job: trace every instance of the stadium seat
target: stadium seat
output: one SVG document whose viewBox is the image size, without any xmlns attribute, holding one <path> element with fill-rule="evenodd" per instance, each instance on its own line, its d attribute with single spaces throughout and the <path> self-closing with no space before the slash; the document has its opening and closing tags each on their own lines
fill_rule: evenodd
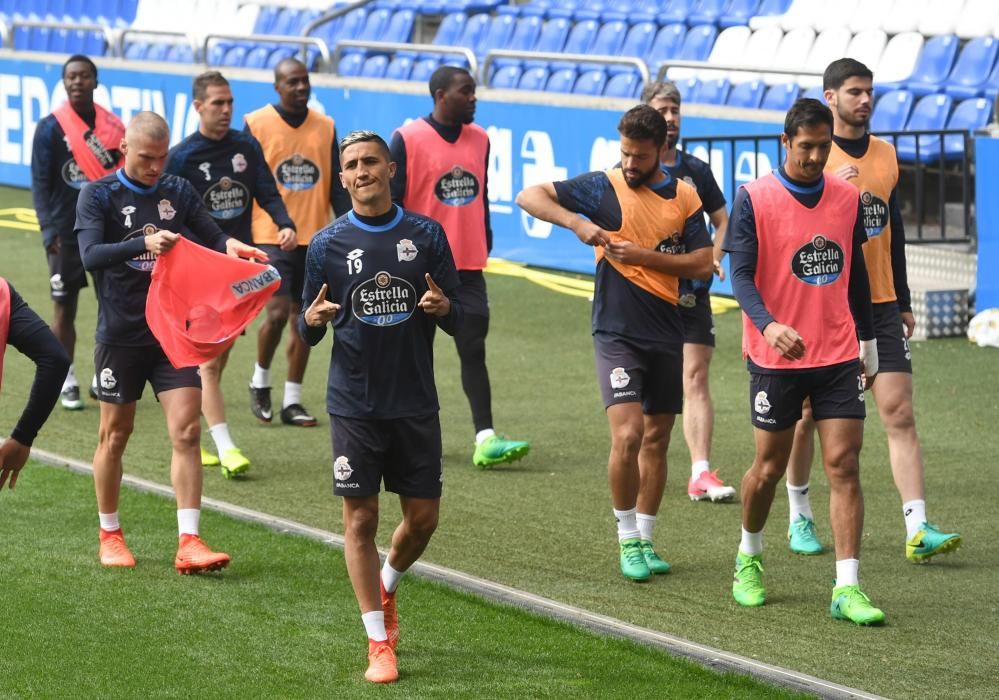
<svg viewBox="0 0 999 700">
<path fill-rule="evenodd" d="M 280 62 L 288 58 L 299 58 L 300 50 L 296 47 L 280 46 L 273 49 L 268 57 L 265 67 L 272 69 L 276 67 Z"/>
<path fill-rule="evenodd" d="M 384 78 L 388 64 L 388 57 L 383 54 L 370 56 L 365 60 L 360 73 L 361 77 Z"/>
<path fill-rule="evenodd" d="M 962 50 L 952 71 L 945 82 L 944 91 L 956 99 L 962 99 L 976 97 L 984 92 L 986 82 L 996 62 L 997 54 L 999 50 L 999 43 L 993 36 L 986 36 L 973 39 L 966 44 Z"/>
<path fill-rule="evenodd" d="M 536 44 L 527 50 L 551 53 L 562 52 L 572 27 L 570 20 L 565 16 L 553 17 L 545 22 L 540 31 Z M 547 60 L 529 60 L 524 62 L 524 66 L 529 68 L 540 67 L 547 67 Z M 504 64 L 511 59 L 503 59 Z"/>
<path fill-rule="evenodd" d="M 497 14 L 491 19 L 481 40 L 473 49 L 480 60 L 491 50 L 508 48 L 512 36 L 517 23 L 517 18 L 510 14 Z"/>
<path fill-rule="evenodd" d="M 619 51 L 620 56 L 641 59 L 647 55 L 651 48 L 656 35 L 657 26 L 653 22 L 642 21 L 632 25 L 629 30 Z M 634 70 L 626 66 L 609 66 L 611 75 L 630 72 Z"/>
<path fill-rule="evenodd" d="M 784 35 L 783 31 L 776 25 L 755 30 L 745 43 L 743 50 L 744 60 L 740 61 L 743 65 L 749 64 L 755 66 L 767 65 L 770 57 L 775 55 L 778 47 Z M 761 80 L 763 76 L 759 73 L 747 71 L 731 71 L 730 78 L 733 83 Z"/>
<path fill-rule="evenodd" d="M 279 7 L 272 5 L 262 5 L 259 12 L 253 29 L 253 33 L 258 34 L 273 34 L 272 29 L 280 11 Z"/>
<path fill-rule="evenodd" d="M 728 78 L 724 77 L 700 81 L 697 91 L 697 101 L 702 104 L 725 105 L 731 88 L 731 83 Z"/>
<path fill-rule="evenodd" d="M 605 86 L 604 91 L 604 95 L 609 97 L 628 98 L 633 98 L 638 97 L 638 93 L 641 87 L 641 80 L 638 74 L 634 72 L 626 72 L 612 75 Z"/>
<path fill-rule="evenodd" d="M 819 35 L 828 30 L 836 28 L 848 29 L 852 18 L 855 14 L 865 12 L 861 7 L 873 4 L 882 4 L 888 0 L 880 0 L 880 3 L 872 3 L 867 0 L 836 0 L 834 10 L 828 6 L 814 16 L 814 20 L 811 26 Z"/>
<path fill-rule="evenodd" d="M 455 41 L 453 45 L 464 47 L 474 51 L 484 37 L 487 31 L 491 21 L 491 16 L 485 13 L 470 16 L 463 27 L 461 33 Z"/>
<path fill-rule="evenodd" d="M 912 74 L 925 41 L 924 37 L 917 32 L 909 32 L 894 36 L 888 41 L 878 66 L 878 72 L 876 76 L 880 88 L 889 90 L 891 85 L 898 84 Z"/>
<path fill-rule="evenodd" d="M 746 27 L 731 27 L 722 31 L 718 36 L 707 59 L 708 63 L 723 65 L 737 65 L 746 61 L 745 48 L 752 32 Z M 678 68 L 670 70 L 670 78 L 681 79 L 694 75 L 702 79 L 728 77 L 728 71 L 721 70 L 693 69 Z"/>
<path fill-rule="evenodd" d="M 414 59 L 414 55 L 396 54 L 390 62 L 386 69 L 385 76 L 386 79 L 402 80 L 409 80 L 413 65 Z"/>
<path fill-rule="evenodd" d="M 414 62 L 410 73 L 409 80 L 427 83 L 435 70 L 440 66 L 441 62 L 438 57 L 424 57 Z"/>
<path fill-rule="evenodd" d="M 505 48 L 512 50 L 525 51 L 533 50 L 539 39 L 543 25 L 540 17 L 534 16 L 526 16 L 518 19 L 512 34 Z M 568 21 L 564 19 L 562 21 L 565 28 L 565 33 L 563 37 L 564 44 L 564 37 L 568 32 Z"/>
<path fill-rule="evenodd" d="M 960 15 L 955 25 L 955 32 L 960 39 L 969 39 L 993 34 L 993 30 L 999 23 L 999 4 L 992 0 L 966 0 Z"/>
<path fill-rule="evenodd" d="M 942 88 L 953 67 L 959 43 L 955 35 L 935 36 L 924 45 L 912 74 L 905 81 L 905 87 L 917 96 L 927 95 L 936 92 Z"/>
<path fill-rule="evenodd" d="M 749 21 L 750 28 L 754 30 L 769 26 L 780 26 L 781 18 L 790 8 L 791 4 L 791 0 L 761 0 L 760 5 L 755 14 Z"/>
<path fill-rule="evenodd" d="M 828 28 L 818 35 L 804 62 L 804 69 L 815 75 L 803 74 L 797 79 L 803 88 L 822 84 L 822 74 L 829 63 L 845 56 L 851 56 L 846 49 L 852 37 L 849 29 L 844 26 Z"/>
<path fill-rule="evenodd" d="M 171 46 L 167 54 L 166 60 L 176 63 L 188 64 L 193 63 L 193 50 L 191 46 L 186 44 L 175 44 Z"/>
<path fill-rule="evenodd" d="M 628 27 L 622 16 L 622 19 L 615 19 L 608 21 L 601 25 L 589 49 L 589 53 L 593 55 L 604 55 L 615 56 L 619 54 L 627 32 Z"/>
<path fill-rule="evenodd" d="M 861 62 L 873 71 L 876 77 L 880 75 L 880 67 L 888 39 L 886 34 L 882 29 L 872 28 L 862 30 L 854 35 L 843 54 Z"/>
<path fill-rule="evenodd" d="M 825 103 L 824 92 L 822 85 L 815 85 L 803 91 L 800 97 L 814 99 L 818 100 Z"/>
<path fill-rule="evenodd" d="M 494 72 L 490 81 L 489 86 L 494 88 L 505 89 L 516 89 L 522 75 L 522 69 L 516 65 L 509 65 L 498 69 Z"/>
<path fill-rule="evenodd" d="M 393 13 L 383 33 L 383 38 L 379 39 L 387 42 L 406 43 L 410 41 L 413 33 L 413 29 L 415 22 L 415 14 L 412 10 L 406 9 L 402 9 Z"/>
<path fill-rule="evenodd" d="M 698 0 L 685 21 L 692 26 L 703 24 L 718 24 L 720 19 L 725 12 L 730 0 Z"/>
<path fill-rule="evenodd" d="M 573 88 L 573 93 L 581 95 L 602 95 L 607 81 L 607 73 L 603 70 L 589 70 L 581 74 L 578 78 Z"/>
<path fill-rule="evenodd" d="M 249 50 L 244 57 L 243 66 L 249 68 L 262 68 L 266 66 L 268 58 L 272 50 L 269 46 L 258 46 Z"/>
<path fill-rule="evenodd" d="M 145 42 L 132 41 L 126 45 L 123 57 L 128 60 L 144 60 L 148 46 Z"/>
<path fill-rule="evenodd" d="M 726 105 L 732 107 L 751 109 L 758 109 L 762 101 L 766 87 L 761 80 L 753 80 L 735 84 L 729 94 Z"/>
<path fill-rule="evenodd" d="M 591 46 L 599 28 L 597 21 L 592 19 L 587 19 L 575 23 L 570 31 L 562 52 L 574 54 L 589 54 Z M 550 61 L 550 67 L 554 74 L 560 70 L 569 69 L 575 71 L 577 65 L 575 61 Z M 560 91 L 569 92 L 573 83 L 570 83 L 568 88 Z M 534 63 L 530 62 L 525 64 L 534 67 Z M 558 85 L 563 86 L 562 81 L 557 81 Z"/>
<path fill-rule="evenodd" d="M 895 0 L 890 11 L 885 17 L 882 27 L 889 35 L 893 35 L 913 31 L 918 31 L 921 18 L 932 0 Z"/>
<path fill-rule="evenodd" d="M 524 90 L 540 91 L 545 90 L 549 76 L 549 71 L 546 67 L 540 66 L 526 68 L 523 73 L 518 88 Z"/>
<path fill-rule="evenodd" d="M 948 120 L 946 128 L 950 130 L 960 129 L 971 131 L 973 136 L 975 131 L 985 128 L 991 116 L 993 102 L 985 98 L 975 98 L 966 100 L 958 104 Z M 944 153 L 946 161 L 960 159 L 964 154 L 965 141 L 963 135 L 944 135 Z"/>
<path fill-rule="evenodd" d="M 689 28 L 677 57 L 683 60 L 696 61 L 705 61 L 709 56 L 717 35 L 717 29 L 712 25 L 700 25 Z"/>
<path fill-rule="evenodd" d="M 725 28 L 737 26 L 747 26 L 750 20 L 757 12 L 760 5 L 760 0 L 733 0 L 719 19 L 718 23 L 721 28 Z"/>
<path fill-rule="evenodd" d="M 360 75 L 365 58 L 364 54 L 359 52 L 343 53 L 336 67 L 336 74 L 343 76 L 356 76 Z"/>
<path fill-rule="evenodd" d="M 984 95 L 991 100 L 995 100 L 999 91 L 999 62 L 998 60 L 995 66 L 987 78 L 984 87 Z"/>
<path fill-rule="evenodd" d="M 695 75 L 681 80 L 674 81 L 679 92 L 682 101 L 692 103 L 700 103 L 699 95 L 700 81 Z"/>
<path fill-rule="evenodd" d="M 160 42 L 155 42 L 150 44 L 149 48 L 146 53 L 144 59 L 148 61 L 157 61 L 161 62 L 165 61 L 171 44 Z"/>
<path fill-rule="evenodd" d="M 552 71 L 544 90 L 550 92 L 556 92 L 567 93 L 572 92 L 578 75 L 575 68 L 560 68 Z"/>
<path fill-rule="evenodd" d="M 687 23 L 689 16 L 693 10 L 695 4 L 695 0 L 670 0 L 667 6 L 656 13 L 661 24 L 682 23 Z"/>
<path fill-rule="evenodd" d="M 923 97 L 916 103 L 905 129 L 907 131 L 943 130 L 946 125 L 953 101 L 949 95 L 931 94 Z M 924 135 L 922 136 L 900 136 L 896 142 L 896 151 L 900 160 L 911 162 L 935 162 L 941 157 L 941 140 L 939 135 Z"/>
<path fill-rule="evenodd" d="M 910 115 L 914 100 L 912 93 L 904 90 L 895 90 L 886 93 L 876 100 L 875 108 L 872 114 L 869 127 L 871 132 L 882 133 L 902 130 Z"/>
<path fill-rule="evenodd" d="M 781 68 L 794 67 L 802 62 L 803 57 L 807 57 L 815 40 L 815 32 L 810 28 L 804 27 L 788 31 L 784 36 L 771 59 L 769 65 L 775 68 Z M 786 82 L 789 78 L 787 74 L 771 73 L 765 73 L 762 80 L 769 85 L 774 85 Z"/>
<path fill-rule="evenodd" d="M 686 35 L 686 25 L 677 23 L 664 26 L 657 33 L 647 57 L 646 61 L 652 71 L 656 71 L 662 62 L 677 57 L 681 46 Z"/>
<path fill-rule="evenodd" d="M 763 0 L 760 10 L 760 14 L 751 19 L 749 25 L 754 30 L 774 26 L 780 27 L 784 31 L 801 27 L 812 27 L 815 0 L 796 0 L 780 3 Z"/>
<path fill-rule="evenodd" d="M 946 35 L 954 33 L 963 8 L 964 0 L 949 0 L 945 2 L 930 2 L 921 13 L 917 31 L 928 37 Z"/>
<path fill-rule="evenodd" d="M 884 30 L 885 19 L 892 10 L 894 0 L 882 0 L 879 2 L 873 3 L 869 2 L 864 4 L 863 11 L 855 13 L 849 17 L 849 28 L 855 34 L 874 29 Z"/>
<path fill-rule="evenodd" d="M 453 12 L 444 16 L 439 26 L 436 34 L 432 42 L 433 44 L 450 46 L 457 45 L 458 39 L 467 20 L 467 15 L 460 12 Z"/>
<path fill-rule="evenodd" d="M 800 93 L 800 89 L 796 83 L 781 83 L 773 85 L 769 88 L 763 98 L 760 109 L 766 109 L 784 112 L 789 108 L 798 97 Z"/>
</svg>

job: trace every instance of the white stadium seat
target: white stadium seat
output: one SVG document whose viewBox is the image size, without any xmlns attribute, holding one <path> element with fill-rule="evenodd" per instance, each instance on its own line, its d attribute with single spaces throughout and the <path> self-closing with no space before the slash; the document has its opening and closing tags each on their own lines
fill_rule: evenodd
<svg viewBox="0 0 999 700">
<path fill-rule="evenodd" d="M 930 4 L 930 0 L 895 0 L 892 9 L 885 17 L 883 28 L 890 35 L 894 35 L 918 30 L 921 17 L 925 14 Z"/>
<path fill-rule="evenodd" d="M 808 27 L 802 27 L 786 33 L 777 48 L 776 52 L 768 63 L 771 68 L 793 68 L 801 65 L 803 57 L 808 55 L 815 41 L 815 31 Z M 762 80 L 768 85 L 791 82 L 795 80 L 794 75 L 773 73 L 765 73 Z"/>
<path fill-rule="evenodd" d="M 905 79 L 910 76 L 925 40 L 922 34 L 913 31 L 897 35 L 891 38 L 887 44 L 878 67 L 878 72 L 875 77 L 875 81 L 884 83 L 897 82 Z"/>
<path fill-rule="evenodd" d="M 811 0 L 793 0 L 785 13 L 780 15 L 769 15 L 755 16 L 750 19 L 749 25 L 753 31 L 767 27 L 781 27 L 785 17 L 789 14 L 801 12 Z"/>
<path fill-rule="evenodd" d="M 922 13 L 919 24 L 918 29 L 926 37 L 946 35 L 954 33 L 964 5 L 964 0 L 949 0 L 945 2 L 937 2 L 929 3 Z"/>
<path fill-rule="evenodd" d="M 852 36 L 848 28 L 844 26 L 827 29 L 817 36 L 804 62 L 805 70 L 819 73 L 819 75 L 800 75 L 798 79 L 799 85 L 804 88 L 822 85 L 821 74 L 829 63 L 847 55 L 846 50 Z"/>
<path fill-rule="evenodd" d="M 969 39 L 989 35 L 999 23 L 999 4 L 994 0 L 966 0 L 962 11 L 955 28 L 955 33 L 962 39 Z"/>
<path fill-rule="evenodd" d="M 866 5 L 877 5 L 888 0 L 865 1 L 863 9 L 860 8 L 861 0 L 836 0 L 833 11 L 829 11 L 828 7 L 815 17 L 813 28 L 820 34 L 828 29 L 839 27 L 848 27 L 853 17 L 858 14 L 866 14 Z"/>
<path fill-rule="evenodd" d="M 734 65 L 745 64 L 747 60 L 745 50 L 748 41 L 751 35 L 751 30 L 745 26 L 738 26 L 725 29 L 718 36 L 707 60 L 710 63 L 721 65 Z M 729 77 L 729 70 L 703 70 L 676 68 L 669 71 L 669 77 L 673 80 L 683 80 L 695 76 L 702 80 L 708 80 L 725 77 Z"/>
<path fill-rule="evenodd" d="M 783 31 L 777 25 L 757 29 L 748 39 L 744 48 L 744 57 L 740 62 L 745 65 L 758 66 L 769 66 L 784 35 Z M 733 72 L 730 77 L 733 84 L 763 79 L 759 73 L 743 72 Z"/>
<path fill-rule="evenodd" d="M 845 51 L 844 56 L 852 58 L 859 61 L 875 72 L 875 77 L 878 78 L 882 59 L 888 40 L 886 33 L 880 29 L 867 29 L 855 34 Z"/>
<path fill-rule="evenodd" d="M 869 29 L 883 29 L 887 18 L 892 10 L 894 4 L 894 0 L 876 0 L 872 2 L 867 2 L 863 4 L 863 11 L 857 11 L 849 18 L 850 28 L 854 33 L 859 33 Z"/>
<path fill-rule="evenodd" d="M 782 16 L 781 27 L 787 32 L 801 28 L 813 28 L 821 15 L 827 11 L 827 3 L 822 0 L 794 0 L 787 13 Z"/>
</svg>

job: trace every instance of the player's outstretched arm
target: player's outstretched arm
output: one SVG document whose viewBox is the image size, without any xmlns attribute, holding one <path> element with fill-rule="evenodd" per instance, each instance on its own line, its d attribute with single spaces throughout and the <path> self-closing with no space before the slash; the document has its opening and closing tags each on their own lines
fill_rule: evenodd
<svg viewBox="0 0 999 700">
<path fill-rule="evenodd" d="M 516 202 L 519 207 L 530 215 L 537 218 L 573 231 L 583 243 L 593 246 L 604 246 L 610 242 L 610 235 L 594 223 L 569 210 L 560 203 L 552 182 L 527 187 L 517 195 Z"/>
</svg>

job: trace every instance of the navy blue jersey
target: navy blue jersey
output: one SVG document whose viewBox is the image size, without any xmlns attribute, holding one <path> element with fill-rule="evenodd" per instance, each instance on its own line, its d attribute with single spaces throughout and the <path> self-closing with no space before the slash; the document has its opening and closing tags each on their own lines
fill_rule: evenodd
<svg viewBox="0 0 999 700">
<path fill-rule="evenodd" d="M 58 237 L 64 244 L 75 245 L 74 229 L 77 201 L 81 188 L 89 181 L 75 161 L 62 128 L 55 116 L 50 114 L 42 119 L 37 125 L 33 139 L 31 167 L 33 201 L 42 233 L 43 243 L 46 248 L 53 244 Z"/>
<path fill-rule="evenodd" d="M 676 150 L 676 163 L 662 166 L 675 178 L 684 181 L 696 190 L 702 202 L 704 211 L 709 214 L 725 207 L 726 201 L 708 164 L 695 156 Z M 692 293 L 703 295 L 708 295 L 713 280 L 713 276 L 707 280 L 680 280 L 680 295 Z"/>
<path fill-rule="evenodd" d="M 227 238 L 205 208 L 193 186 L 185 179 L 165 173 L 153 187 L 146 188 L 127 178 L 122 168 L 114 173 L 84 187 L 79 198 L 75 228 L 84 267 L 93 272 L 98 300 L 97 343 L 138 347 L 158 344 L 145 321 L 145 305 L 156 255 L 145 250 L 144 236 L 163 230 L 179 233 L 219 252 L 224 252 Z"/>
<path fill-rule="evenodd" d="M 594 333 L 610 333 L 649 345 L 665 342 L 682 342 L 683 325 L 676 306 L 638 286 L 622 275 L 603 257 L 597 265 L 592 317 L 592 329 Z M 585 216 L 607 232 L 618 232 L 622 225 L 622 211 L 617 195 L 605 172 L 596 171 L 583 174 L 569 180 L 553 183 L 560 204 L 570 210 Z M 682 254 L 713 245 L 705 227 L 703 209 L 698 209 L 684 221 L 681 239 L 660 250 L 673 254 Z M 649 188 L 666 200 L 676 197 L 676 181 L 667 174 L 666 180 Z"/>
<path fill-rule="evenodd" d="M 193 133 L 170 150 L 164 172 L 180 176 L 190 181 L 201 197 L 205 207 L 226 234 L 249 244 L 251 239 L 252 203 L 254 199 L 271 217 L 279 229 L 294 227 L 257 140 L 251 133 L 230 129 L 220 140 L 213 140 L 198 132 Z"/>
<path fill-rule="evenodd" d="M 460 283 L 444 229 L 433 220 L 393 205 L 392 211 L 377 220 L 365 219 L 351 211 L 317 233 L 309 244 L 306 261 L 307 275 L 301 308 L 308 309 L 324 283 L 328 285 L 327 299 L 342 306 L 332 321 L 334 332 L 327 395 L 327 412 L 333 415 L 356 418 L 387 419 L 425 415 L 439 410 L 433 367 L 433 341 L 436 324 L 452 336 L 462 316 L 453 293 Z M 452 302 L 448 316 L 433 317 L 416 306 L 428 287 L 424 276 L 427 272 Z M 319 343 L 327 328 L 309 328 L 299 316 L 300 329 L 311 346 Z"/>
</svg>

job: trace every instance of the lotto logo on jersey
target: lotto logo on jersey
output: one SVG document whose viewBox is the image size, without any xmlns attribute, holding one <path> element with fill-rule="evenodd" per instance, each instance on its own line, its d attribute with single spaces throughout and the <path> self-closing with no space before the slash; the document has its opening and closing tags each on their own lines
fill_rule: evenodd
<svg viewBox="0 0 999 700">
<path fill-rule="evenodd" d="M 232 219 L 241 215 L 249 207 L 250 198 L 248 190 L 240 181 L 227 177 L 223 177 L 203 194 L 203 201 L 210 214 L 214 218 L 224 220 Z"/>
<path fill-rule="evenodd" d="M 126 265 L 138 271 L 150 273 L 155 265 L 156 255 L 150 251 L 146 251 L 140 255 L 126 261 Z M 128 240 L 142 236 L 148 236 L 156 233 L 159 229 L 154 224 L 146 224 L 142 229 L 129 233 L 124 240 Z"/>
<path fill-rule="evenodd" d="M 800 280 L 808 285 L 821 286 L 831 284 L 839 278 L 845 267 L 845 257 L 843 249 L 836 243 L 819 234 L 795 253 L 791 261 L 792 274 Z"/>
<path fill-rule="evenodd" d="M 352 312 L 356 318 L 366 324 L 383 327 L 397 325 L 409 319 L 415 311 L 417 300 L 416 290 L 407 280 L 392 276 L 389 272 L 381 271 L 372 278 L 357 286 L 351 296 Z"/>
<path fill-rule="evenodd" d="M 299 154 L 295 155 L 279 164 L 275 171 L 275 178 L 279 185 L 293 191 L 299 191 L 311 189 L 318 183 L 320 176 L 320 170 L 317 165 Z"/>
<path fill-rule="evenodd" d="M 78 190 L 82 188 L 82 186 L 88 182 L 88 179 L 79 167 L 75 160 L 71 157 L 66 161 L 61 169 L 61 177 L 64 183 L 68 186 Z"/>
<path fill-rule="evenodd" d="M 471 203 L 478 195 L 480 191 L 480 186 L 476 177 L 456 164 L 439 179 L 435 187 L 435 197 L 445 205 L 458 207 Z"/>
<path fill-rule="evenodd" d="M 868 238 L 874 238 L 880 235 L 889 222 L 889 210 L 887 204 L 881 199 L 869 192 L 861 192 L 860 198 L 863 214 L 863 224 L 867 234 Z"/>
</svg>

